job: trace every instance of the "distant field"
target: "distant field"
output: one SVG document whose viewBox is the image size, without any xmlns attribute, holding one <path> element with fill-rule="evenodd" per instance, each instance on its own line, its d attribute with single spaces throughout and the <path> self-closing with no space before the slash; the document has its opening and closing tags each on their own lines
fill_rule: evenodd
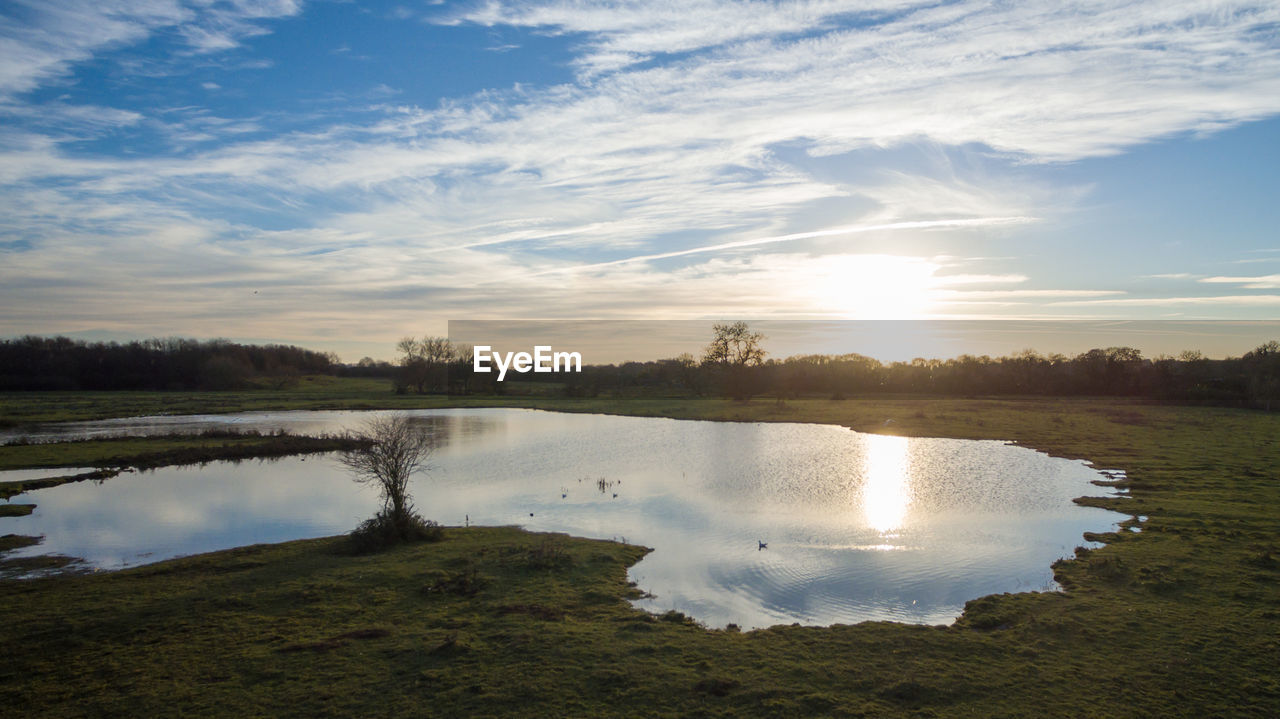
<svg viewBox="0 0 1280 719">
<path fill-rule="evenodd" d="M 916 414 L 921 398 L 873 395 L 849 400 L 803 399 L 779 403 L 768 397 L 749 402 L 713 399 L 661 398 L 567 398 L 554 396 L 562 386 L 554 383 L 505 382 L 506 396 L 480 395 L 453 397 L 441 395 L 395 394 L 390 380 L 313 375 L 301 378 L 295 386 L 281 389 L 263 387 L 238 391 L 0 392 L 0 427 L 18 428 L 26 424 L 165 414 L 225 413 L 274 410 L 393 409 L 494 406 L 546 408 L 561 411 L 759 421 L 782 420 L 829 422 L 862 428 L 892 417 L 901 431 L 938 427 L 946 412 L 924 423 Z M 928 400 L 931 407 L 965 407 L 946 428 L 949 432 L 962 431 L 977 407 L 1015 407 L 1021 410 L 1060 406 L 1064 401 L 1072 406 L 1125 407 L 1142 403 L 1119 399 L 1065 399 L 1030 397 L 992 399 L 984 405 L 965 399 L 944 398 Z M 1002 426 L 999 416 L 982 417 Z M 973 436 L 988 436 L 978 430 Z"/>
<path fill-rule="evenodd" d="M 655 619 L 626 605 L 625 568 L 643 553 L 625 545 L 492 529 L 449 530 L 446 541 L 359 558 L 335 552 L 339 539 L 307 541 L 220 552 L 111 574 L 0 583 L 0 606 L 6 607 L 5 662 L 0 665 L 0 705 L 20 716 L 320 714 L 766 716 L 1280 716 L 1280 467 L 1280 414 L 1096 400 L 980 400 L 878 399 L 731 402 L 716 400 L 575 400 L 488 398 L 465 403 L 704 419 L 824 422 L 886 433 L 1014 440 L 1027 446 L 1128 471 L 1132 498 L 1089 499 L 1087 503 L 1149 518 L 1140 531 L 1100 535 L 1107 546 L 1055 566 L 1066 593 L 998 595 L 969 602 L 964 619 L 949 628 L 879 623 L 827 628 L 780 627 L 749 633 L 704 630 L 676 615 Z M 446 401 L 334 386 L 335 398 L 301 388 L 269 397 L 185 396 L 186 410 L 283 408 L 273 402 L 368 403 L 373 406 L 443 406 Z M 111 399 L 68 395 L 72 413 L 111 412 Z M 122 414 L 164 400 L 165 396 L 118 396 Z M 30 397 L 0 398 L 3 413 L 34 411 Z"/>
<path fill-rule="evenodd" d="M 453 406 L 492 405 L 503 402 L 503 398 L 451 398 L 441 395 L 395 394 L 390 380 L 373 378 L 343 378 L 321 375 L 302 377 L 295 386 L 281 389 L 261 388 L 232 391 L 130 391 L 108 392 L 0 392 L 0 427 L 19 427 L 29 423 L 87 420 L 115 417 L 168 414 L 227 413 L 249 411 L 323 409 L 402 409 Z M 562 385 L 552 383 L 506 382 L 506 388 L 512 396 L 504 401 L 517 403 L 534 400 L 559 391 Z"/>
<path fill-rule="evenodd" d="M 221 413 L 270 409 L 324 409 L 384 406 L 410 406 L 417 397 L 410 395 L 394 395 L 389 380 L 320 376 L 306 376 L 296 386 L 284 389 L 258 389 L 218 392 L 179 391 L 175 392 L 125 391 L 115 392 L 20 392 L 0 393 L 0 426 L 14 427 L 29 423 L 98 419 L 112 417 L 169 414 Z"/>
</svg>

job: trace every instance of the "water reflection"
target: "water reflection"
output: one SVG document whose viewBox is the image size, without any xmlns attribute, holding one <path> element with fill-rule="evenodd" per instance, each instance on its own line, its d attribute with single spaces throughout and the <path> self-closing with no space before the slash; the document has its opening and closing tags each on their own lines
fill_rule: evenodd
<svg viewBox="0 0 1280 719">
<path fill-rule="evenodd" d="M 865 438 L 865 477 L 861 501 L 864 515 L 868 526 L 883 534 L 888 534 L 902 526 L 906 518 L 909 503 L 911 478 L 908 458 L 908 440 L 904 437 L 870 435 Z"/>
<path fill-rule="evenodd" d="M 1050 588 L 1052 561 L 1071 554 L 1084 531 L 1107 531 L 1122 515 L 1071 504 L 1072 497 L 1106 491 L 1088 483 L 1100 475 L 1085 465 L 994 442 L 873 436 L 825 425 L 724 423 L 552 413 L 512 409 L 425 410 L 414 413 L 440 441 L 427 474 L 414 480 L 409 491 L 422 515 L 445 524 L 517 524 L 536 530 L 629 541 L 655 549 L 631 571 L 640 587 L 656 595 L 637 604 L 653 611 L 677 609 L 711 625 L 766 626 L 777 623 L 826 624 L 881 619 L 926 623 L 949 623 L 969 599 L 995 592 Z M 0 533 L 44 534 L 45 545 L 20 552 L 63 552 L 109 568 L 250 543 L 329 535 L 350 530 L 378 509 L 377 493 L 356 483 L 332 460 L 314 456 L 270 463 L 218 464 L 120 476 L 99 486 L 80 482 L 13 498 L 39 505 L 30 517 L 0 518 Z M 315 432 L 359 427 L 369 412 L 281 412 L 216 417 L 217 425 Z M 202 427 L 196 418 L 166 418 L 154 431 Z M 83 422 L 82 432 L 104 432 L 103 426 Z"/>
</svg>

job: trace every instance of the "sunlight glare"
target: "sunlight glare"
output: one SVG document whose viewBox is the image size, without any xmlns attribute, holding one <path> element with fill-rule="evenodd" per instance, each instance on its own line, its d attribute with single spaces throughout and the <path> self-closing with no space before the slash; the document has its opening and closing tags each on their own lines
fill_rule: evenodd
<svg viewBox="0 0 1280 719">
<path fill-rule="evenodd" d="M 822 311 L 856 319 L 917 319 L 928 315 L 935 307 L 934 294 L 938 281 L 934 274 L 941 266 L 923 258 L 886 255 L 846 255 L 839 257 L 822 258 L 826 266 L 825 279 L 815 286 L 816 298 Z"/>
<path fill-rule="evenodd" d="M 910 498 L 910 473 L 908 457 L 908 438 L 878 435 L 868 435 L 866 439 L 865 477 L 862 494 L 862 503 L 865 520 L 868 526 L 883 534 L 899 529 L 904 525 Z"/>
</svg>

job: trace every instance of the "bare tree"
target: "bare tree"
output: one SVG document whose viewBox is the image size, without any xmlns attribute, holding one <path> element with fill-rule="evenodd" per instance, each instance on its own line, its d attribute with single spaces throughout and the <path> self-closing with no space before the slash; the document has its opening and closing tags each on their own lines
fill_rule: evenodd
<svg viewBox="0 0 1280 719">
<path fill-rule="evenodd" d="M 726 391 L 736 399 L 748 400 L 758 388 L 761 379 L 759 369 L 763 363 L 766 352 L 761 345 L 765 337 L 762 333 L 751 330 L 746 322 L 738 321 L 730 324 L 715 324 L 713 340 L 704 351 L 703 366 L 723 376 Z"/>
<path fill-rule="evenodd" d="M 751 331 L 747 323 L 740 321 L 729 324 L 717 324 L 713 326 L 714 338 L 704 352 L 704 363 L 713 365 L 745 367 L 760 365 L 767 353 L 760 346 L 765 337 L 762 333 Z"/>
<path fill-rule="evenodd" d="M 426 525 L 414 512 L 408 492 L 408 483 L 413 475 L 425 469 L 433 448 L 433 438 L 420 427 L 416 427 L 407 415 L 388 415 L 373 418 L 357 436 L 367 441 L 366 445 L 357 449 L 346 451 L 339 455 L 339 462 L 353 473 L 357 482 L 373 485 L 380 490 L 384 505 L 378 519 L 391 526 L 380 529 L 390 529 L 397 539 L 415 539 Z"/>
<path fill-rule="evenodd" d="M 449 365 L 457 358 L 457 351 L 453 343 L 446 337 L 425 336 L 420 339 L 409 337 L 402 338 L 397 344 L 397 349 L 401 354 L 400 361 L 402 382 L 406 387 L 411 386 L 420 394 L 430 391 L 447 391 Z"/>
</svg>

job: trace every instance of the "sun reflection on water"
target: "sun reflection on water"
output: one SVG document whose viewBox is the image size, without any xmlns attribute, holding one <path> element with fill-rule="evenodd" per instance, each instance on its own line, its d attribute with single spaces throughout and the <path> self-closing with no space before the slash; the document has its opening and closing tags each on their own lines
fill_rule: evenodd
<svg viewBox="0 0 1280 719">
<path fill-rule="evenodd" d="M 994 442 L 865 435 L 821 424 L 700 422 L 490 408 L 412 411 L 433 434 L 443 439 L 428 473 L 414 480 L 413 493 L 423 511 L 444 525 L 522 525 L 528 529 L 642 544 L 655 548 L 628 575 L 653 596 L 635 605 L 659 613 L 675 609 L 714 626 L 766 627 L 781 623 L 825 624 L 880 620 L 933 624 L 952 622 L 971 596 L 1054 587 L 1051 564 L 1080 546 L 1082 532 L 1104 532 L 1128 516 L 1072 503 L 1102 476 L 1085 465 Z M 344 533 L 378 510 L 377 492 L 355 483 L 333 459 L 313 456 L 239 465 L 224 463 L 116 477 L 100 486 L 84 481 L 41 490 L 33 516 L 0 519 L 0 535 L 13 531 L 45 538 L 19 556 L 54 553 L 83 557 L 94 567 L 114 569 L 202 551 Z M 192 431 L 234 423 L 268 432 L 278 426 L 313 433 L 359 427 L 369 412 L 282 412 L 140 421 L 138 432 L 166 433 L 176 426 Z M 92 432 L 119 433 L 118 420 L 86 425 Z"/>
<path fill-rule="evenodd" d="M 878 435 L 870 435 L 866 438 L 866 453 L 862 502 L 865 521 L 869 527 L 883 534 L 889 534 L 904 526 L 910 499 L 910 471 L 908 457 L 908 438 Z"/>
</svg>

